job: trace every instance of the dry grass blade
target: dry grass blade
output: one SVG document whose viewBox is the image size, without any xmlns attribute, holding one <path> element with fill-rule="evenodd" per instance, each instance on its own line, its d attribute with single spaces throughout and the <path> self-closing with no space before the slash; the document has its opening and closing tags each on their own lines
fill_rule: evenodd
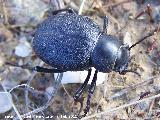
<svg viewBox="0 0 160 120">
<path fill-rule="evenodd" d="M 80 120 L 87 120 L 91 118 L 106 114 L 108 114 L 112 112 L 120 110 L 133 105 L 137 105 L 136 104 L 148 101 L 153 100 L 156 98 L 160 97 L 160 94 L 156 94 L 158 95 L 152 96 L 141 100 L 130 102 L 132 103 L 125 104 L 121 106 L 106 110 L 103 112 L 97 113 L 83 118 Z"/>
<path fill-rule="evenodd" d="M 78 14 L 81 15 L 82 13 L 85 1 L 86 0 L 82 0 Z"/>
<path fill-rule="evenodd" d="M 20 119 L 18 120 L 23 120 L 19 112 L 14 104 L 8 95 L 7 93 L 7 96 L 12 105 L 12 106 L 14 110 L 17 115 L 17 117 Z M 4 84 L 1 84 L 5 92 L 8 93 L 8 92 L 5 87 L 5 86 L 2 85 Z"/>
</svg>

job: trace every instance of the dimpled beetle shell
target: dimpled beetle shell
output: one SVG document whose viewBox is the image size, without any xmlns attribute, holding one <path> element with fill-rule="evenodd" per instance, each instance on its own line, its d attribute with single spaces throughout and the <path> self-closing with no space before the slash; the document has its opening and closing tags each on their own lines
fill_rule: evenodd
<svg viewBox="0 0 160 120">
<path fill-rule="evenodd" d="M 52 16 L 47 19 L 39 25 L 35 33 L 35 35 L 33 41 L 33 48 L 37 56 L 45 62 L 51 66 L 60 70 L 73 71 L 88 69 L 91 65 L 90 60 L 91 53 L 93 50 L 97 42 L 100 35 L 100 30 L 98 25 L 90 19 L 87 17 L 71 13 L 68 13 L 64 14 L 60 14 Z"/>
</svg>

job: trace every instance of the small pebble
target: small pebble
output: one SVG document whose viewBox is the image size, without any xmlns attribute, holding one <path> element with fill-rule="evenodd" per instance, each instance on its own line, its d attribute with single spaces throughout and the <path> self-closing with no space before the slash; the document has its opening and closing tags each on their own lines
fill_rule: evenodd
<svg viewBox="0 0 160 120">
<path fill-rule="evenodd" d="M 2 92 L 0 92 L 0 113 L 4 113 L 8 111 L 12 108 L 12 105 L 10 100 L 12 100 L 12 97 L 10 93 Z"/>
<path fill-rule="evenodd" d="M 45 93 L 49 100 L 50 98 L 51 100 L 52 95 L 55 90 L 54 87 L 49 87 L 47 88 Z"/>
<path fill-rule="evenodd" d="M 132 45 L 132 41 L 131 34 L 128 32 L 126 32 L 123 40 L 126 45 L 127 43 L 130 47 Z"/>
<path fill-rule="evenodd" d="M 29 56 L 32 52 L 32 48 L 30 44 L 30 43 L 25 40 L 20 40 L 20 42 L 15 48 L 15 54 L 20 57 L 25 57 Z"/>
<path fill-rule="evenodd" d="M 42 20 L 42 19 L 44 15 L 45 11 L 47 11 L 48 7 L 48 5 L 42 1 L 40 0 L 12 0 L 7 2 L 11 6 L 15 6 L 13 7 L 9 7 L 9 9 L 11 13 L 12 19 L 16 20 L 15 21 L 15 24 L 32 24 L 37 23 Z"/>
<path fill-rule="evenodd" d="M 75 83 L 83 83 L 85 80 L 87 76 L 88 72 L 89 71 L 79 71 L 75 72 L 67 71 L 69 72 L 65 72 L 63 75 L 62 81 L 61 82 L 62 84 Z M 107 76 L 107 75 L 108 74 L 104 73 L 99 72 L 97 76 L 97 80 L 96 85 L 100 85 L 101 84 L 106 80 Z M 93 78 L 95 71 L 94 67 L 93 69 L 92 67 L 92 71 L 89 82 L 88 81 L 88 85 L 89 83 L 90 85 Z M 57 73 L 55 76 L 56 78 Z"/>
</svg>

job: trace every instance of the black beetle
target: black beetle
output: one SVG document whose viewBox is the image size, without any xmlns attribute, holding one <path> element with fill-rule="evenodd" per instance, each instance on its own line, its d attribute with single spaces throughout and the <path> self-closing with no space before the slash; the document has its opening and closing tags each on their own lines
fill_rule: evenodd
<svg viewBox="0 0 160 120">
<path fill-rule="evenodd" d="M 33 48 L 37 56 L 49 65 L 53 67 L 53 69 L 42 68 L 38 66 L 30 68 L 22 66 L 17 66 L 23 68 L 33 70 L 38 72 L 55 73 L 59 73 L 69 71 L 79 71 L 88 70 L 88 75 L 84 82 L 76 92 L 74 96 L 74 100 L 78 101 L 88 82 L 90 78 L 91 72 L 91 67 L 94 67 L 96 70 L 88 92 L 87 105 L 84 111 L 84 115 L 85 117 L 90 107 L 90 99 L 94 91 L 96 85 L 97 73 L 100 72 L 108 73 L 112 71 L 120 72 L 118 73 L 123 74 L 127 72 L 132 72 L 137 73 L 127 69 L 130 61 L 130 49 L 136 45 L 144 40 L 145 38 L 137 42 L 130 47 L 128 45 L 124 45 L 121 41 L 114 36 L 106 34 L 106 30 L 108 22 L 107 16 L 104 20 L 103 30 L 101 31 L 98 25 L 94 21 L 87 17 L 79 15 L 71 9 L 62 9 L 53 12 L 53 15 L 48 18 L 41 23 L 36 30 L 33 40 Z M 67 12 L 62 14 L 57 14 L 60 12 Z"/>
</svg>

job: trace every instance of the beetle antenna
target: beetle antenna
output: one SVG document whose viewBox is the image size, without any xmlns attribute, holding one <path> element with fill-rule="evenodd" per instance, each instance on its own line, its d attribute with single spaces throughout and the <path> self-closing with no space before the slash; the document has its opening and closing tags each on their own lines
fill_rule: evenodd
<svg viewBox="0 0 160 120">
<path fill-rule="evenodd" d="M 147 34 L 147 35 L 142 38 L 137 42 L 132 45 L 130 45 L 132 46 L 128 48 L 129 51 L 132 50 L 130 49 L 136 46 L 136 45 L 143 41 L 147 38 L 153 36 L 155 33 L 156 32 L 159 30 L 158 27 L 151 32 Z"/>
</svg>

